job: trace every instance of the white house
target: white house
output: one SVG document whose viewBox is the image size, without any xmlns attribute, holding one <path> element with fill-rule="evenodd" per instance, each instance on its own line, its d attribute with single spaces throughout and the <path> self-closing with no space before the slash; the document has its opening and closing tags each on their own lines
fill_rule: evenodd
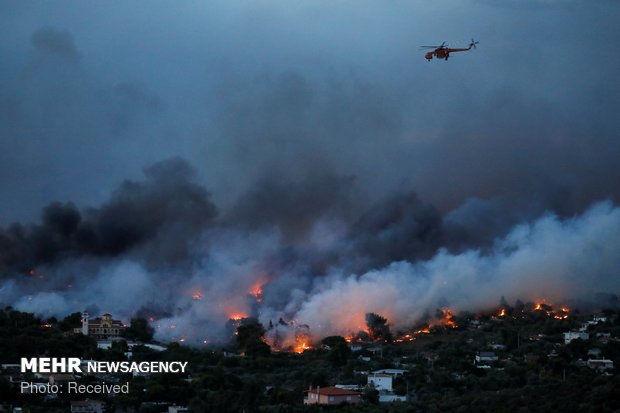
<svg viewBox="0 0 620 413">
<path fill-rule="evenodd" d="M 493 352 L 478 352 L 475 357 L 475 361 L 476 363 L 489 362 L 496 361 L 498 360 L 498 356 Z"/>
<path fill-rule="evenodd" d="M 386 403 L 398 401 L 403 401 L 403 402 L 407 401 L 407 397 L 406 395 L 400 396 L 392 392 L 383 391 L 379 391 L 379 402 L 382 403 Z"/>
<path fill-rule="evenodd" d="M 591 368 L 597 370 L 602 371 L 614 368 L 614 364 L 612 360 L 604 359 L 592 359 L 588 360 L 586 365 Z"/>
<path fill-rule="evenodd" d="M 386 374 L 395 377 L 404 375 L 407 371 L 408 370 L 398 369 L 382 369 L 374 371 L 371 373 L 378 374 Z"/>
<path fill-rule="evenodd" d="M 570 342 L 574 340 L 579 339 L 586 341 L 589 339 L 589 333 L 578 331 L 570 331 L 564 333 L 564 340 L 565 344 L 569 344 Z"/>
<path fill-rule="evenodd" d="M 367 383 L 370 387 L 371 384 L 375 389 L 380 391 L 385 390 L 389 392 L 393 391 L 392 383 L 394 378 L 388 374 L 379 374 L 373 373 L 368 376 Z"/>
</svg>

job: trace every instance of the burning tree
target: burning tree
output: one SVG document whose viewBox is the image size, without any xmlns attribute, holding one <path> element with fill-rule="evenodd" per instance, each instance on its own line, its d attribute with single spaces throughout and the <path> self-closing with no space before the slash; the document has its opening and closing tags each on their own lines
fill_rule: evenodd
<svg viewBox="0 0 620 413">
<path fill-rule="evenodd" d="M 265 335 L 265 342 L 269 344 L 273 351 L 292 351 L 298 353 L 302 353 L 306 350 L 313 349 L 313 340 L 309 326 L 305 324 L 298 324 L 295 322 L 286 322 L 281 317 L 275 325 L 271 320 Z"/>
<path fill-rule="evenodd" d="M 394 339 L 393 338 L 388 325 L 387 319 L 375 313 L 366 313 L 365 317 L 369 335 L 372 339 L 377 340 L 384 340 L 390 342 Z"/>
</svg>

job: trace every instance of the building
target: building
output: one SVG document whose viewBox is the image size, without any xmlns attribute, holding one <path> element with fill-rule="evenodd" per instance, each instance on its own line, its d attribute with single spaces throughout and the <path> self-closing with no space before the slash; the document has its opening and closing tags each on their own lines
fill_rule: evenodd
<svg viewBox="0 0 620 413">
<path fill-rule="evenodd" d="M 574 340 L 579 339 L 586 341 L 589 339 L 589 333 L 578 331 L 571 331 L 563 333 L 564 337 L 564 343 L 567 344 Z"/>
<path fill-rule="evenodd" d="M 498 359 L 497 355 L 493 352 L 478 352 L 475 357 L 475 362 L 477 363 L 490 362 L 497 361 Z"/>
<path fill-rule="evenodd" d="M 394 369 L 388 368 L 390 369 L 382 369 L 374 371 L 373 372 L 373 373 L 380 374 L 386 374 L 392 376 L 392 377 L 401 376 L 408 372 L 406 371 L 408 370 L 398 369 Z"/>
<path fill-rule="evenodd" d="M 368 376 L 367 380 L 367 384 L 373 387 L 377 390 L 382 391 L 380 390 L 385 390 L 389 392 L 393 391 L 393 377 L 388 374 L 373 373 Z"/>
<path fill-rule="evenodd" d="M 393 392 L 384 391 L 380 391 L 379 394 L 379 402 L 382 403 L 388 403 L 398 401 L 406 402 L 407 400 L 407 396 L 405 395 L 400 396 L 396 394 Z"/>
<path fill-rule="evenodd" d="M 586 365 L 591 368 L 600 371 L 602 371 L 614 368 L 614 364 L 612 360 L 604 359 L 591 359 L 587 361 Z"/>
<path fill-rule="evenodd" d="M 334 387 L 341 389 L 354 391 L 358 391 L 361 390 L 360 387 L 360 385 L 354 384 L 350 385 L 346 384 L 336 384 Z"/>
<path fill-rule="evenodd" d="M 378 370 L 368 375 L 367 384 L 369 387 L 373 388 L 379 392 L 379 402 L 382 403 L 400 401 L 407 401 L 407 396 L 405 395 L 400 396 L 394 393 L 393 386 L 393 381 L 395 377 L 404 375 L 405 370 L 395 369 L 381 369 L 383 370 Z"/>
<path fill-rule="evenodd" d="M 599 324 L 599 323 L 603 323 L 607 322 L 607 318 L 605 317 L 596 316 L 591 320 L 587 321 L 583 323 L 580 329 L 580 331 L 587 331 L 587 329 L 591 326 L 595 326 Z"/>
<path fill-rule="evenodd" d="M 307 392 L 307 396 L 304 399 L 304 404 L 338 405 L 344 403 L 356 404 L 360 402 L 360 393 L 355 391 L 347 390 L 334 387 L 328 387 L 320 388 L 318 387 L 314 389 L 310 388 Z"/>
<path fill-rule="evenodd" d="M 186 413 L 189 411 L 188 407 L 178 406 L 174 405 L 168 407 L 168 413 Z"/>
<path fill-rule="evenodd" d="M 75 380 L 75 376 L 73 374 L 65 373 L 53 373 L 55 374 L 50 374 L 48 378 L 48 381 L 50 385 L 61 385 L 62 387 L 66 387 L 65 383 Z"/>
<path fill-rule="evenodd" d="M 85 335 L 90 336 L 98 340 L 106 340 L 120 338 L 127 327 L 119 320 L 113 320 L 111 313 L 106 313 L 101 316 L 94 319 L 89 319 L 89 314 L 85 311 L 82 315 L 82 327 L 74 329 L 74 333 L 81 333 Z"/>
<path fill-rule="evenodd" d="M 105 410 L 105 406 L 104 402 L 97 400 L 90 400 L 86 399 L 88 400 L 71 401 L 71 413 L 103 413 Z"/>
</svg>

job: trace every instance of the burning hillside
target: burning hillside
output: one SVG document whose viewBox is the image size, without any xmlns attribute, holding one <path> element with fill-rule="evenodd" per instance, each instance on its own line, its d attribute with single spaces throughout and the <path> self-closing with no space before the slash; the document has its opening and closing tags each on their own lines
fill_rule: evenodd
<svg viewBox="0 0 620 413">
<path fill-rule="evenodd" d="M 570 312 L 548 307 L 548 302 L 563 302 L 570 297 L 591 300 L 595 293 L 618 290 L 617 271 L 620 266 L 620 209 L 607 202 L 597 204 L 580 215 L 565 220 L 550 214 L 512 228 L 491 244 L 469 244 L 473 238 L 450 224 L 435 208 L 410 195 L 384 200 L 350 216 L 320 214 L 311 218 L 295 233 L 294 220 L 287 220 L 286 233 L 273 217 L 272 225 L 254 227 L 234 214 L 248 213 L 247 207 L 219 215 L 206 190 L 195 182 L 190 166 L 177 159 L 148 167 L 145 182 L 126 182 L 101 207 L 82 211 L 70 204 L 53 204 L 44 210 L 43 223 L 27 226 L 16 225 L 0 230 L 0 264 L 4 270 L 0 287 L 0 303 L 44 315 L 58 315 L 85 310 L 96 313 L 101 306 L 128 320 L 136 314 L 156 315 L 157 338 L 164 341 L 184 339 L 186 343 L 223 343 L 231 336 L 225 320 L 257 319 L 266 329 L 266 338 L 275 349 L 305 349 L 326 336 L 343 336 L 350 341 L 407 339 L 435 328 L 457 328 L 456 314 L 464 311 L 477 312 L 492 305 L 497 294 L 539 303 L 534 310 L 562 319 Z M 256 194 L 244 199 L 244 207 L 257 206 L 266 200 Z M 497 309 L 499 317 L 512 315 L 514 308 Z"/>
</svg>

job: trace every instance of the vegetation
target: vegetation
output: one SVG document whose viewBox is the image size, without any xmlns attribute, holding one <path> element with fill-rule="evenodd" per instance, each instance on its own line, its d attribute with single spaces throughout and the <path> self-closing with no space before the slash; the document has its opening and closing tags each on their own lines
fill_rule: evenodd
<svg viewBox="0 0 620 413">
<path fill-rule="evenodd" d="M 588 327 L 589 341 L 575 340 L 565 346 L 562 332 L 576 329 L 592 316 L 580 313 L 563 319 L 550 316 L 552 310 L 526 311 L 527 304 L 517 303 L 504 317 L 463 314 L 453 317 L 458 327 L 435 327 L 427 334 L 420 334 L 412 341 L 385 343 L 387 321 L 379 316 L 370 318 L 370 331 L 383 337 L 381 354 L 372 354 L 368 348 L 353 352 L 344 337 L 334 336 L 324 338 L 317 348 L 301 353 L 271 352 L 263 341 L 264 329 L 256 320 L 246 319 L 238 327 L 233 352 L 244 356 L 225 353 L 216 348 L 193 348 L 171 342 L 163 352 L 154 351 L 145 346 L 132 347 L 132 360 L 188 360 L 189 375 L 164 374 L 147 377 L 119 375 L 114 380 L 129 382 L 130 392 L 106 399 L 106 411 L 161 412 L 165 403 L 189 406 L 191 412 L 260 412 L 265 413 L 308 412 L 493 412 L 555 412 L 560 411 L 611 412 L 620 410 L 620 376 L 617 369 L 601 372 L 584 366 L 591 350 L 600 351 L 600 356 L 612 360 L 615 366 L 620 365 L 620 341 L 612 339 L 620 336 L 620 311 L 606 311 L 608 321 Z M 16 363 L 20 358 L 40 355 L 73 356 L 103 360 L 126 360 L 127 343 L 120 341 L 108 350 L 99 350 L 92 339 L 69 331 L 76 321 L 75 314 L 51 324 L 26 313 L 6 309 L 0 312 L 0 358 L 3 363 Z M 377 392 L 369 387 L 363 390 L 362 403 L 354 406 L 307 406 L 303 404 L 304 391 L 311 387 L 339 384 L 366 384 L 366 372 L 384 368 L 401 368 L 407 373 L 393 382 L 396 394 L 409 394 L 410 402 L 379 403 Z M 67 398 L 46 399 L 42 396 L 22 394 L 4 378 L 0 378 L 0 400 L 27 408 L 31 412 L 67 412 Z M 487 368 L 479 368 L 474 362 L 475 353 L 491 349 L 500 357 Z M 143 323 L 132 320 L 136 338 L 148 332 Z M 597 333 L 610 334 L 610 340 L 601 340 Z M 95 378 L 86 376 L 76 380 L 89 381 Z"/>
</svg>

